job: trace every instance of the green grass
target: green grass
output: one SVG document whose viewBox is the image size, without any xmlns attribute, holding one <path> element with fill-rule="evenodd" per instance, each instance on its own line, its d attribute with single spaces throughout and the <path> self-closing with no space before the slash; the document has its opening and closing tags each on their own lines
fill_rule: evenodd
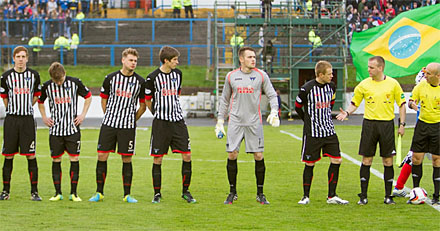
<svg viewBox="0 0 440 231">
<path fill-rule="evenodd" d="M 300 161 L 301 142 L 279 131 L 283 130 L 301 137 L 303 126 L 283 125 L 279 128 L 265 127 L 265 146 L 266 175 L 265 192 L 271 204 L 263 207 L 254 200 L 256 191 L 253 156 L 244 153 L 244 146 L 239 156 L 239 170 L 237 187 L 239 198 L 233 205 L 223 205 L 229 188 L 226 175 L 226 167 L 225 139 L 219 140 L 214 137 L 213 127 L 189 127 L 192 147 L 193 175 L 190 190 L 199 203 L 189 205 L 181 199 L 181 155 L 170 154 L 164 158 L 162 187 L 163 199 L 160 204 L 152 204 L 153 191 L 151 177 L 152 158 L 147 156 L 149 145 L 150 130 L 137 130 L 136 154 L 133 159 L 134 173 L 132 195 L 140 201 L 136 204 L 122 203 L 123 191 L 121 173 L 122 165 L 118 154 L 111 154 L 108 165 L 108 177 L 106 181 L 104 202 L 96 203 L 86 202 L 95 191 L 96 148 L 99 130 L 82 129 L 82 150 L 80 160 L 80 177 L 78 192 L 84 202 L 75 203 L 66 200 L 59 202 L 47 201 L 54 193 L 51 175 L 51 160 L 49 154 L 47 129 L 38 129 L 37 134 L 37 150 L 39 169 L 39 190 L 43 199 L 42 203 L 29 201 L 29 186 L 26 159 L 20 156 L 15 157 L 11 189 L 11 200 L 0 202 L 1 225 L 0 230 L 181 230 L 232 230 L 236 229 L 259 230 L 411 230 L 414 223 L 426 230 L 439 230 L 438 211 L 427 205 L 413 206 L 405 204 L 406 200 L 402 198 L 396 198 L 397 205 L 389 206 L 383 204 L 384 187 L 382 180 L 371 174 L 369 192 L 369 204 L 365 206 L 356 206 L 359 190 L 359 167 L 344 159 L 341 169 L 338 187 L 339 196 L 350 201 L 348 206 L 326 205 L 328 158 L 323 158 L 315 167 L 311 195 L 311 204 L 304 206 L 296 204 L 302 195 L 302 177 L 303 165 Z M 342 151 L 359 160 L 357 153 L 360 133 L 360 126 L 340 126 L 336 128 L 340 139 Z M 421 184 L 431 195 L 433 187 L 431 178 L 432 166 L 425 158 L 424 175 Z M 62 187 L 66 199 L 70 189 L 68 174 L 69 162 L 65 156 L 62 165 L 64 173 Z M 407 129 L 402 145 L 404 154 L 409 148 L 413 129 Z M 373 163 L 373 168 L 383 172 L 381 161 L 377 156 Z M 400 171 L 395 167 L 395 180 Z"/>
<path fill-rule="evenodd" d="M 101 87 L 105 76 L 108 74 L 121 69 L 121 66 L 97 66 L 81 65 L 75 66 L 67 65 L 65 67 L 67 75 L 77 77 L 81 79 L 88 87 Z M 183 65 L 178 67 L 183 73 L 183 79 L 184 77 L 183 86 L 211 87 L 215 85 L 214 81 L 209 81 L 205 80 L 206 71 L 206 67 L 202 66 L 187 66 Z M 49 66 L 37 66 L 32 68 L 36 70 L 40 73 L 41 77 L 41 81 L 44 82 L 50 79 L 48 71 Z M 136 69 L 136 72 L 143 77 L 146 77 L 150 72 L 154 71 L 157 67 L 138 66 Z"/>
</svg>

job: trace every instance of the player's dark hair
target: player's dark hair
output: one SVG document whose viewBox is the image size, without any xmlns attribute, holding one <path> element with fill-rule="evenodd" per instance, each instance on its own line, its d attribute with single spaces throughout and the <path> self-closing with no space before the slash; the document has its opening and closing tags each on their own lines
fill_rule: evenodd
<svg viewBox="0 0 440 231">
<path fill-rule="evenodd" d="M 55 63 L 52 63 L 48 70 L 51 78 L 56 81 L 60 80 L 61 79 L 65 76 L 66 73 L 64 68 L 62 64 L 58 62 L 53 62 Z"/>
<path fill-rule="evenodd" d="M 330 64 L 328 61 L 326 61 L 320 60 L 322 61 L 318 61 L 315 66 L 315 74 L 317 78 L 319 75 L 319 73 L 321 73 L 325 75 L 328 68 L 332 68 L 331 62 Z"/>
<path fill-rule="evenodd" d="M 378 64 L 378 66 L 385 68 L 385 61 L 383 57 L 381 56 L 374 56 L 370 58 L 369 57 L 369 61 L 376 60 L 376 61 Z"/>
<path fill-rule="evenodd" d="M 170 46 L 164 46 L 160 49 L 159 54 L 160 62 L 165 63 L 165 60 L 171 61 L 174 57 L 178 57 L 180 56 L 180 52 L 175 48 Z"/>
<path fill-rule="evenodd" d="M 22 51 L 25 51 L 26 52 L 26 56 L 28 56 L 28 52 L 27 48 L 26 48 L 23 46 L 18 46 L 14 48 L 13 53 L 13 57 L 15 57 L 15 55 Z"/>
<path fill-rule="evenodd" d="M 248 50 L 253 52 L 256 53 L 256 52 L 253 48 L 245 46 L 246 47 L 241 47 L 238 52 L 239 57 L 240 57 L 245 54 L 243 53 Z"/>
<path fill-rule="evenodd" d="M 122 57 L 127 57 L 129 54 L 135 56 L 135 57 L 139 57 L 137 50 L 133 48 L 129 48 L 125 49 L 122 53 Z"/>
</svg>

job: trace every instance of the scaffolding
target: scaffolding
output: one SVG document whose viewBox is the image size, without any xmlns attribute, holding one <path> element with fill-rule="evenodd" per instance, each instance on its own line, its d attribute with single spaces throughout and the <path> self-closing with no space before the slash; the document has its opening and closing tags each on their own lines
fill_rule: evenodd
<svg viewBox="0 0 440 231">
<path fill-rule="evenodd" d="M 283 110 L 293 113 L 295 100 L 299 87 L 309 80 L 315 78 L 314 71 L 315 63 L 320 60 L 329 61 L 333 66 L 334 81 L 337 87 L 335 109 L 339 108 L 342 104 L 345 91 L 344 71 L 347 54 L 347 38 L 345 14 L 345 1 L 323 1 L 327 4 L 314 4 L 310 7 L 305 6 L 302 0 L 288 0 L 272 5 L 271 14 L 262 11 L 262 4 L 248 4 L 244 1 L 235 1 L 231 6 L 231 2 L 216 1 L 214 13 L 215 26 L 214 31 L 214 57 L 216 88 L 216 103 L 221 93 L 226 73 L 238 67 L 237 48 L 237 41 L 229 41 L 238 36 L 242 38 L 245 46 L 253 47 L 257 52 L 257 67 L 267 72 L 275 86 L 288 89 L 288 102 Z M 218 18 L 218 9 L 223 9 L 228 7 L 234 11 L 234 18 Z M 269 40 L 273 45 L 274 53 L 267 58 L 267 51 L 264 47 L 269 46 Z M 320 37 L 322 45 L 313 44 L 310 37 L 314 35 Z"/>
</svg>

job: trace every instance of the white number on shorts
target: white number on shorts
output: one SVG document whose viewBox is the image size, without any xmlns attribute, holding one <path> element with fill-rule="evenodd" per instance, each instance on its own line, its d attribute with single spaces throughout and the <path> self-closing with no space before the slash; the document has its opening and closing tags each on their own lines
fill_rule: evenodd
<svg viewBox="0 0 440 231">
<path fill-rule="evenodd" d="M 132 141 L 129 141 L 128 149 L 131 150 L 134 148 L 134 144 L 132 143 L 135 143 L 131 140 Z"/>
<path fill-rule="evenodd" d="M 81 141 L 77 141 L 77 150 L 79 153 L 81 146 Z"/>
<path fill-rule="evenodd" d="M 30 144 L 30 149 L 35 149 L 35 141 L 32 141 L 31 146 Z"/>
</svg>

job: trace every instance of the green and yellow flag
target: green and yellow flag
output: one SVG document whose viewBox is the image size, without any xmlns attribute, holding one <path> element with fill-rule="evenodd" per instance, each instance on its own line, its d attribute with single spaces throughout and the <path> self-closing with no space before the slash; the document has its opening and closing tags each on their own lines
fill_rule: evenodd
<svg viewBox="0 0 440 231">
<path fill-rule="evenodd" d="M 402 77 L 417 73 L 423 67 L 432 62 L 440 62 L 440 4 L 415 9 L 402 13 L 392 20 L 380 26 L 357 33 L 354 32 L 350 49 L 357 72 L 356 80 L 359 81 L 369 77 L 367 64 L 370 57 L 375 56 L 381 56 L 386 60 L 385 71 L 385 75 L 393 77 Z"/>
</svg>

